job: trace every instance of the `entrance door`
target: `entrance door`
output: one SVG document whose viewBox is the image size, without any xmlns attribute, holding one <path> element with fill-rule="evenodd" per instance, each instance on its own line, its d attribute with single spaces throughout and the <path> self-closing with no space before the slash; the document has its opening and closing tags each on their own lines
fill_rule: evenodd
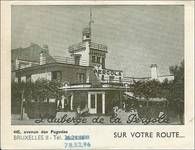
<svg viewBox="0 0 195 150">
<path fill-rule="evenodd" d="M 67 101 L 66 106 L 66 110 L 69 111 L 71 110 L 71 97 L 69 95 L 66 99 L 66 103 Z"/>
<path fill-rule="evenodd" d="M 97 113 L 102 113 L 102 94 L 97 94 Z"/>
<path fill-rule="evenodd" d="M 88 103 L 89 113 L 92 114 L 97 114 L 97 113 L 101 114 L 105 114 L 105 92 L 88 92 Z"/>
</svg>

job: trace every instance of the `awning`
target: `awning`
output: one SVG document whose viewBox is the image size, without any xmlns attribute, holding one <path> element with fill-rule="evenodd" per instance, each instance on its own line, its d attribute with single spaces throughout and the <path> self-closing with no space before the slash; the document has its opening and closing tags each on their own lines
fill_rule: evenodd
<svg viewBox="0 0 195 150">
<path fill-rule="evenodd" d="M 131 99 L 136 99 L 136 98 L 132 92 L 124 92 L 125 96 L 126 96 Z"/>
</svg>

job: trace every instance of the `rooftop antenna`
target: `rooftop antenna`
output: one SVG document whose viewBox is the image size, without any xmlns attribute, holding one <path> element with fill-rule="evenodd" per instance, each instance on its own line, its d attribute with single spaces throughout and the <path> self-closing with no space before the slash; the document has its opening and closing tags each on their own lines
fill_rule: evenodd
<svg viewBox="0 0 195 150">
<path fill-rule="evenodd" d="M 92 35 L 92 29 L 91 24 L 94 23 L 94 22 L 92 18 L 92 8 L 90 8 L 90 14 L 89 27 L 91 37 Z"/>
</svg>

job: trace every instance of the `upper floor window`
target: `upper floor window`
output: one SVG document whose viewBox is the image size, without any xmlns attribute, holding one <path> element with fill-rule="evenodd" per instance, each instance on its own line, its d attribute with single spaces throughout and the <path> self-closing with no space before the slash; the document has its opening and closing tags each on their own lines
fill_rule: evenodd
<svg viewBox="0 0 195 150">
<path fill-rule="evenodd" d="M 98 57 L 97 58 L 97 63 L 100 63 L 100 59 L 102 58 Z"/>
<path fill-rule="evenodd" d="M 80 63 L 80 56 L 75 56 L 75 65 L 79 65 Z"/>
<path fill-rule="evenodd" d="M 52 80 L 61 80 L 61 72 L 59 71 L 56 71 L 52 72 Z"/>
<path fill-rule="evenodd" d="M 88 34 L 87 33 L 86 38 L 90 38 L 90 35 Z"/>
<path fill-rule="evenodd" d="M 92 57 L 92 62 L 95 63 L 95 58 L 97 57 L 93 56 Z"/>
<path fill-rule="evenodd" d="M 85 83 L 85 74 L 83 73 L 78 73 L 78 79 L 80 83 Z"/>
<path fill-rule="evenodd" d="M 109 80 L 111 83 L 114 79 L 114 76 L 109 76 Z"/>
<path fill-rule="evenodd" d="M 119 82 L 122 82 L 122 80 L 120 76 L 119 78 Z"/>
<path fill-rule="evenodd" d="M 102 75 L 101 78 L 102 81 L 106 80 L 104 79 L 104 75 Z"/>
</svg>

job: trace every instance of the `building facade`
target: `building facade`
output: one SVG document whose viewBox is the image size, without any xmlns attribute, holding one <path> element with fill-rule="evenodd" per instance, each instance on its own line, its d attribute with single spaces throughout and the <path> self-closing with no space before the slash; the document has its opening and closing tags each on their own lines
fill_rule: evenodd
<svg viewBox="0 0 195 150">
<path fill-rule="evenodd" d="M 123 95 L 127 92 L 130 85 L 137 81 L 142 80 L 149 80 L 153 79 L 157 80 L 162 81 L 167 78 L 171 80 L 175 78 L 172 76 L 159 76 L 157 72 L 157 65 L 151 65 L 151 77 L 143 78 L 138 78 L 124 77 L 123 71 L 119 70 L 115 70 L 106 68 L 106 54 L 108 53 L 108 49 L 106 45 L 95 43 L 91 40 L 91 28 L 89 24 L 89 27 L 83 29 L 82 34 L 82 41 L 79 43 L 71 45 L 67 48 L 71 57 L 52 57 L 49 53 L 48 46 L 45 46 L 42 48 L 36 45 L 31 45 L 28 49 L 16 50 L 12 50 L 12 71 L 13 77 L 15 82 L 35 82 L 39 79 L 43 78 L 49 80 L 58 80 L 63 83 L 63 86 L 59 88 L 59 91 L 63 93 L 62 99 L 55 100 L 56 104 L 56 108 L 61 111 L 68 111 L 87 112 L 90 114 L 111 114 L 114 106 L 121 106 L 124 99 Z"/>
<path fill-rule="evenodd" d="M 122 99 L 122 93 L 125 89 L 123 82 L 123 72 L 119 70 L 106 69 L 106 54 L 108 53 L 107 46 L 100 44 L 91 42 L 91 29 L 88 27 L 83 30 L 82 35 L 82 40 L 80 43 L 69 46 L 68 49 L 70 56 L 69 58 L 65 57 L 47 57 L 50 56 L 48 51 L 44 49 L 39 50 L 35 49 L 36 53 L 39 53 L 39 61 L 36 57 L 36 63 L 32 63 L 30 57 L 23 66 L 21 59 L 18 63 L 18 57 L 15 57 L 16 67 L 13 68 L 12 73 L 14 73 L 14 80 L 17 82 L 34 82 L 39 79 L 43 78 L 49 80 L 59 80 L 65 85 L 58 90 L 64 93 L 62 99 L 57 101 L 57 109 L 60 104 L 60 109 L 66 111 L 78 111 L 87 110 L 91 114 L 106 114 L 111 113 L 113 107 L 119 103 Z"/>
</svg>

